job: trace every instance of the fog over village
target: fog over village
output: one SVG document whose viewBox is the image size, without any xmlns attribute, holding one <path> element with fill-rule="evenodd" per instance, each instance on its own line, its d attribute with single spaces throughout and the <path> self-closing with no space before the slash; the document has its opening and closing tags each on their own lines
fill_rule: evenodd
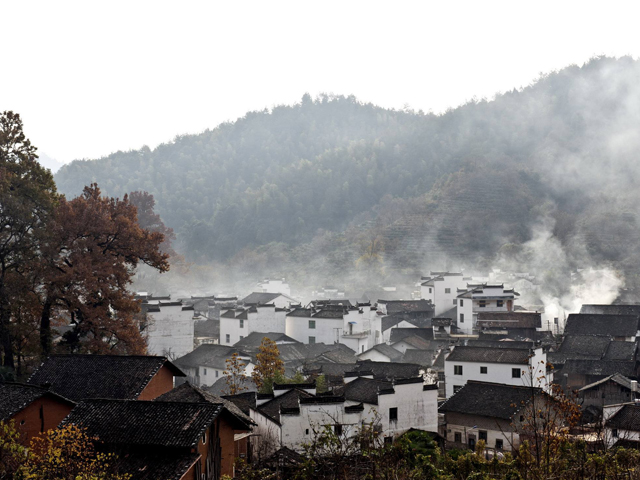
<svg viewBox="0 0 640 480">
<path fill-rule="evenodd" d="M 165 4 L 146 1 L 99 6 L 70 1 L 25 5 L 0 1 L 9 42 L 0 83 L 0 480 L 451 479 L 640 479 L 640 162 L 640 38 L 631 1 L 596 7 L 580 3 L 459 2 L 440 6 L 421 2 L 274 2 Z"/>
</svg>

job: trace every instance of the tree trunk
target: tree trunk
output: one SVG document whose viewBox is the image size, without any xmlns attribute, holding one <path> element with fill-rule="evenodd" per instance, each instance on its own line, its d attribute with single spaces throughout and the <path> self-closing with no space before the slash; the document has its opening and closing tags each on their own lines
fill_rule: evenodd
<svg viewBox="0 0 640 480">
<path fill-rule="evenodd" d="M 11 335 L 9 328 L 10 324 L 10 319 L 9 300 L 3 285 L 0 283 L 0 346 L 2 347 L 3 353 L 2 365 L 13 371 L 15 367 L 14 362 L 14 358 L 13 345 Z"/>
</svg>

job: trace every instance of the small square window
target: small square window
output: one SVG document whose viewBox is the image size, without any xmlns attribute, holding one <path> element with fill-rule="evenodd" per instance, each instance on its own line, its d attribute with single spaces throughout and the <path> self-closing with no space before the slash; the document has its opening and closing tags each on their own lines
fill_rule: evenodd
<svg viewBox="0 0 640 480">
<path fill-rule="evenodd" d="M 389 436 L 385 437 L 384 438 L 384 444 L 387 445 L 391 445 L 393 442 L 393 437 Z"/>
<path fill-rule="evenodd" d="M 244 321 L 245 320 L 241 319 L 239 321 L 239 328 L 242 328 L 240 329 L 244 328 Z"/>
<path fill-rule="evenodd" d="M 479 440 L 487 441 L 487 431 L 479 431 Z"/>
<path fill-rule="evenodd" d="M 207 373 L 207 369 L 206 368 L 202 369 L 204 370 L 204 375 L 208 374 Z"/>
<path fill-rule="evenodd" d="M 230 342 L 230 334 L 226 334 L 226 343 L 229 344 Z"/>
<path fill-rule="evenodd" d="M 432 291 L 432 288 L 429 288 L 429 292 L 431 295 Z"/>
<path fill-rule="evenodd" d="M 218 378 L 219 376 L 219 372 L 217 369 L 215 372 L 215 377 Z"/>
<path fill-rule="evenodd" d="M 480 369 L 480 373 L 483 374 L 487 374 L 488 370 L 488 367 L 484 366 L 481 366 Z"/>
<path fill-rule="evenodd" d="M 343 433 L 343 427 L 341 424 L 338 424 L 334 425 L 334 433 L 338 436 L 342 435 Z"/>
<path fill-rule="evenodd" d="M 460 299 L 459 303 L 460 307 L 463 307 L 464 304 L 463 301 L 464 303 L 463 299 Z"/>
<path fill-rule="evenodd" d="M 398 419 L 398 411 L 397 407 L 393 407 L 389 409 L 389 420 L 392 421 L 397 421 Z"/>
<path fill-rule="evenodd" d="M 463 366 L 461 365 L 454 365 L 454 375 L 462 375 L 463 373 Z"/>
<path fill-rule="evenodd" d="M 309 320 L 308 324 L 308 328 L 311 329 L 315 329 L 316 327 L 316 321 L 314 320 Z"/>
<path fill-rule="evenodd" d="M 454 435 L 454 441 L 458 443 L 462 443 L 462 436 L 461 432 L 455 432 Z"/>
<path fill-rule="evenodd" d="M 486 307 L 487 305 L 487 301 L 485 300 L 479 300 L 479 307 L 482 308 Z"/>
<path fill-rule="evenodd" d="M 464 315 L 462 312 L 460 315 L 460 323 L 464 323 Z"/>
<path fill-rule="evenodd" d="M 457 299 L 453 299 L 453 305 L 457 305 Z"/>
<path fill-rule="evenodd" d="M 612 429 L 612 437 L 617 438 L 618 438 L 618 430 L 616 429 Z"/>
<path fill-rule="evenodd" d="M 309 435 L 309 429 L 306 429 L 305 432 L 306 435 Z"/>
<path fill-rule="evenodd" d="M 451 293 L 451 289 L 449 288 L 445 288 L 445 294 L 449 294 Z"/>
<path fill-rule="evenodd" d="M 495 447 L 498 450 L 502 450 L 503 448 L 503 440 L 501 439 L 497 439 L 496 438 Z"/>
<path fill-rule="evenodd" d="M 513 368 L 512 371 L 512 378 L 521 378 L 521 373 L 522 373 L 520 368 Z"/>
<path fill-rule="evenodd" d="M 315 344 L 316 342 L 316 337 L 314 336 L 309 336 L 308 339 L 308 343 L 311 344 Z"/>
<path fill-rule="evenodd" d="M 241 335 L 239 338 L 240 340 L 244 339 L 244 336 Z"/>
<path fill-rule="evenodd" d="M 504 303 L 504 301 L 502 300 L 497 300 L 496 302 L 496 306 L 499 307 L 503 307 Z"/>
</svg>

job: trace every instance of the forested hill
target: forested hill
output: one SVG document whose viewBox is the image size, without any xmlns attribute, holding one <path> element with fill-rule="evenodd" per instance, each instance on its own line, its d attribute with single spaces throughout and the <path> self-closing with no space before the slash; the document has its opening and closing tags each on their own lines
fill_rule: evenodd
<svg viewBox="0 0 640 480">
<path fill-rule="evenodd" d="M 594 257 L 621 262 L 635 255 L 640 229 L 637 219 L 638 154 L 640 147 L 640 64 L 631 58 L 599 58 L 543 76 L 527 87 L 498 95 L 492 100 L 473 101 L 440 115 L 384 109 L 346 97 L 321 95 L 313 99 L 306 94 L 299 104 L 257 112 L 198 135 L 184 135 L 157 148 L 115 153 L 99 160 L 76 161 L 60 169 L 55 178 L 60 191 L 71 196 L 79 194 L 83 185 L 96 181 L 108 195 L 119 196 L 138 189 L 154 194 L 159 215 L 178 232 L 179 248 L 191 259 L 223 259 L 276 241 L 295 247 L 318 239 L 319 231 L 340 232 L 361 224 L 382 235 L 385 254 L 404 264 L 427 252 L 473 259 L 489 258 L 505 246 L 529 241 L 533 227 L 542 217 L 554 219 L 553 233 L 564 243 L 583 242 Z"/>
</svg>

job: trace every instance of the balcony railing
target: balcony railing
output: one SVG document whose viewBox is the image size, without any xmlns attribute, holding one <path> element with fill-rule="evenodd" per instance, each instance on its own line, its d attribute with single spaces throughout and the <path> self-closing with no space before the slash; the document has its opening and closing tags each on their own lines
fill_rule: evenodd
<svg viewBox="0 0 640 480">
<path fill-rule="evenodd" d="M 370 335 L 371 331 L 372 330 L 354 330 L 344 329 L 340 332 L 342 337 L 355 338 L 365 338 Z"/>
</svg>

